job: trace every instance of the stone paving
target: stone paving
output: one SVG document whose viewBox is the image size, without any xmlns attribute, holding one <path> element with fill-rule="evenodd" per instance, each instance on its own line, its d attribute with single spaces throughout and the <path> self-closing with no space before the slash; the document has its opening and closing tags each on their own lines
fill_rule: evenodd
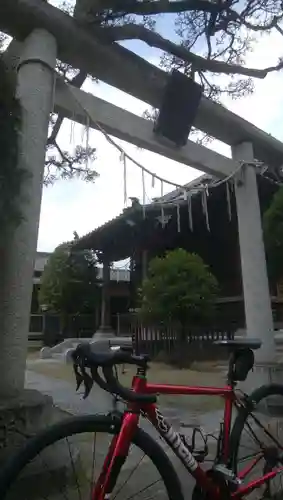
<svg viewBox="0 0 283 500">
<path fill-rule="evenodd" d="M 75 388 L 75 380 L 73 385 L 66 381 L 33 372 L 32 370 L 26 370 L 26 388 L 37 390 L 52 397 L 55 405 L 62 410 L 74 415 L 79 415 L 100 413 L 104 413 L 108 411 L 112 408 L 112 397 L 95 385 L 94 386 L 88 398 L 84 400 L 82 398 L 82 393 L 76 393 Z M 174 421 L 177 426 L 180 422 L 193 423 L 200 425 L 210 432 L 216 430 L 219 426 L 220 421 L 223 414 L 222 410 L 202 413 L 198 411 L 189 412 L 189 396 L 188 398 L 188 411 L 180 407 L 162 407 L 165 416 Z"/>
<path fill-rule="evenodd" d="M 37 390 L 52 397 L 55 406 L 64 412 L 75 415 L 80 415 L 102 413 L 108 412 L 112 407 L 112 397 L 95 385 L 86 401 L 82 399 L 82 395 L 75 392 L 75 384 L 68 381 L 41 374 L 32 370 L 32 365 L 28 364 L 29 369 L 26 372 L 26 388 Z M 191 425 L 199 425 L 205 429 L 207 433 L 216 432 L 223 417 L 223 410 L 204 412 L 197 410 L 190 405 L 190 399 L 188 396 L 188 405 L 185 409 L 183 405 L 178 407 L 178 398 L 176 398 L 176 406 L 159 406 L 162 412 L 172 424 L 175 430 L 179 430 L 181 422 Z M 194 482 L 182 465 L 174 455 L 171 450 L 164 446 L 181 480 L 184 493 L 185 500 L 191 498 Z M 147 462 L 142 465 L 142 469 L 135 483 L 135 487 L 132 492 L 131 488 L 123 500 L 129 497 L 136 491 L 136 486 L 139 481 L 144 481 L 145 476 L 148 480 L 153 480 L 154 472 L 152 465 Z M 141 424 L 155 439 L 159 439 L 155 431 L 146 420 L 141 420 Z M 209 440 L 209 449 L 210 453 L 208 458 L 213 458 L 215 451 L 215 440 Z M 80 499 L 85 500 L 88 496 L 80 498 L 75 491 L 64 498 L 72 500 Z M 156 490 L 151 498 L 167 498 L 160 490 Z M 52 500 L 61 500 L 62 496 L 59 492 L 59 494 L 43 497 Z M 80 445 L 80 455 L 84 455 L 86 451 L 91 451 L 91 444 L 88 442 L 85 446 L 82 454 Z M 127 461 L 128 469 L 134 466 L 134 460 L 131 455 Z M 181 432 L 186 433 L 192 432 L 182 428 Z M 204 465 L 205 468 L 210 467 L 210 465 L 207 461 Z M 28 498 L 23 500 L 30 500 L 30 496 Z M 104 453 L 105 447 L 102 448 Z M 14 500 L 13 496 L 10 500 Z"/>
<path fill-rule="evenodd" d="M 76 393 L 74 384 L 34 372 L 31 370 L 26 370 L 26 388 L 35 389 L 52 397 L 55 405 L 62 410 L 75 415 L 102 413 L 107 412 L 112 406 L 112 399 L 106 392 L 95 386 L 86 400 L 83 400 L 81 394 Z M 169 419 L 176 430 L 180 429 L 180 423 L 184 422 L 187 424 L 199 424 L 209 432 L 213 432 L 218 428 L 222 413 L 221 411 L 215 411 L 206 413 L 190 412 L 189 407 L 189 397 L 188 399 L 188 410 L 176 407 L 161 407 L 162 412 Z M 166 449 L 181 480 L 186 498 L 190 498 L 194 482 L 177 459 L 173 455 L 171 450 Z M 147 431 L 158 439 L 156 432 L 146 421 L 142 421 L 142 425 Z M 148 464 L 142 467 L 146 474 L 149 475 Z M 216 446 L 212 443 L 212 453 Z M 184 429 L 183 432 L 189 432 Z"/>
</svg>

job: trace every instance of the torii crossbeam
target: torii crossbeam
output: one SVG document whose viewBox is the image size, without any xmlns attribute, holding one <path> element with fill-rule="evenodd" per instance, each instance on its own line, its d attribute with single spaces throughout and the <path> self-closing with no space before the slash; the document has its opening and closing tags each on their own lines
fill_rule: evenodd
<svg viewBox="0 0 283 500">
<path fill-rule="evenodd" d="M 168 80 L 168 75 L 163 71 L 119 44 L 115 43 L 107 45 L 77 23 L 74 19 L 43 0 L 0 0 L 0 30 L 19 40 L 24 40 L 27 35 L 37 28 L 45 29 L 55 37 L 58 45 L 58 58 L 63 61 L 129 94 L 154 107 L 159 108 L 164 88 Z M 194 125 L 198 129 L 227 144 L 234 146 L 244 141 L 253 142 L 254 156 L 271 166 L 282 166 L 283 144 L 276 139 L 230 111 L 221 105 L 203 97 L 199 109 Z"/>
<path fill-rule="evenodd" d="M 143 148 L 189 166 L 218 177 L 226 177 L 236 171 L 238 163 L 190 140 L 184 148 L 177 148 L 158 141 L 153 132 L 153 124 L 149 121 L 138 116 L 79 89 L 70 86 L 58 79 L 55 97 L 55 112 L 62 114 L 72 120 L 85 125 L 87 116 L 91 119 L 89 125 L 93 128 L 98 129 L 97 123 L 109 134 Z"/>
</svg>

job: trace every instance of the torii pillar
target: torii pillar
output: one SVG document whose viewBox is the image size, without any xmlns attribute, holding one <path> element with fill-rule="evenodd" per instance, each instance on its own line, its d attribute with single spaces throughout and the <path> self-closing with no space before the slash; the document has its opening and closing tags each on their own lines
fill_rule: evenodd
<svg viewBox="0 0 283 500">
<path fill-rule="evenodd" d="M 1 371 L 0 394 L 2 401 L 9 398 L 20 396 L 23 402 L 23 396 L 28 340 L 31 298 L 32 294 L 34 262 L 36 253 L 44 171 L 46 146 L 50 114 L 54 95 L 54 84 L 57 49 L 55 37 L 43 30 L 37 28 L 27 38 L 22 46 L 22 54 L 18 69 L 17 93 L 22 109 L 22 120 L 19 141 L 19 163 L 21 168 L 25 169 L 27 175 L 22 184 L 21 189 L 20 206 L 22 217 L 21 223 L 6 241 L 2 243 L 4 256 L 0 264 L 0 361 Z"/>
<path fill-rule="evenodd" d="M 256 380 L 250 375 L 251 385 L 258 386 L 262 383 L 266 383 L 270 377 L 270 367 L 275 363 L 274 330 L 270 295 L 263 238 L 261 215 L 255 167 L 247 164 L 254 161 L 253 147 L 251 143 L 245 142 L 232 148 L 233 159 L 240 161 L 247 162 L 235 180 L 235 191 L 237 210 L 242 276 L 242 282 L 244 297 L 247 337 L 256 338 L 262 340 L 262 348 L 255 352 L 256 364 Z"/>
</svg>

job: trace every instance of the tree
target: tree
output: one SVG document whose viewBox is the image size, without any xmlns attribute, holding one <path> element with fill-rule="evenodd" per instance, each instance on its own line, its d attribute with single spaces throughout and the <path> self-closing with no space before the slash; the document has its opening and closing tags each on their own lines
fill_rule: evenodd
<svg viewBox="0 0 283 500">
<path fill-rule="evenodd" d="M 283 278 L 283 188 L 281 187 L 274 196 L 270 206 L 265 213 L 263 219 L 263 227 L 268 269 L 270 278 L 273 283 L 277 282 Z"/>
<path fill-rule="evenodd" d="M 72 151 L 66 151 L 60 145 L 58 137 L 64 118 L 51 112 L 50 117 L 50 133 L 47 141 L 46 154 L 44 184 L 49 186 L 60 179 L 72 179 L 77 178 L 89 182 L 94 182 L 99 175 L 93 167 L 93 162 L 96 158 L 96 149 L 88 144 L 88 135 L 89 131 L 87 125 L 85 128 L 85 137 L 84 141 L 85 145 L 79 144 L 75 145 Z M 9 77 L 13 84 L 13 92 L 15 96 L 16 79 L 15 72 L 17 65 L 15 62 L 20 58 L 20 45 L 16 40 L 12 40 L 6 49 L 3 48 L 7 46 L 7 38 L 4 33 L 0 33 L 0 55 L 2 51 L 1 61 L 6 67 L 6 73 L 9 69 Z M 87 75 L 58 60 L 57 63 L 56 72 L 69 83 L 71 82 L 74 87 L 80 88 L 86 79 Z M 65 12 L 69 14 L 73 14 L 72 2 L 63 1 L 60 7 Z"/>
<path fill-rule="evenodd" d="M 50 311 L 61 314 L 63 317 L 69 314 L 89 313 L 93 311 L 98 298 L 96 256 L 90 251 L 74 252 L 72 249 L 72 242 L 70 243 L 64 243 L 58 246 L 50 257 L 45 267 L 43 272 L 39 294 L 39 300 L 40 304 Z"/>
<path fill-rule="evenodd" d="M 262 69 L 245 67 L 245 56 L 251 49 L 258 33 L 270 34 L 273 30 L 283 34 L 282 26 L 283 16 L 282 0 L 171 0 L 165 2 L 161 0 L 108 0 L 107 2 L 99 0 L 76 0 L 74 14 L 80 22 L 85 24 L 96 35 L 101 37 L 104 42 L 140 40 L 151 46 L 161 50 L 164 54 L 161 59 L 161 65 L 169 70 L 173 66 L 193 75 L 203 84 L 206 94 L 216 99 L 223 93 L 236 97 L 245 95 L 253 90 L 252 78 L 264 78 L 269 72 L 283 69 L 281 58 L 275 65 Z M 167 38 L 158 33 L 160 15 L 171 15 L 171 22 L 174 30 L 167 30 L 172 36 Z M 216 74 L 229 75 L 229 79 L 221 82 L 214 79 Z M 240 75 L 245 78 L 235 79 L 234 75 Z"/>
<path fill-rule="evenodd" d="M 274 31 L 283 36 L 283 13 L 281 0 L 102 0 L 63 0 L 59 8 L 74 18 L 81 26 L 104 44 L 114 47 L 114 42 L 122 43 L 134 40 L 140 40 L 150 46 L 162 51 L 161 66 L 167 70 L 178 68 L 194 78 L 202 84 L 206 95 L 216 100 L 220 99 L 223 94 L 235 98 L 244 96 L 253 92 L 253 78 L 265 78 L 268 73 L 281 70 L 283 63 L 282 58 L 265 68 L 250 68 L 245 65 L 245 57 L 252 49 L 256 40 L 264 43 L 264 37 L 258 35 L 268 35 Z M 51 129 L 48 145 L 46 183 L 52 183 L 59 177 L 67 178 L 78 177 L 88 181 L 93 181 L 97 174 L 88 163 L 84 161 L 87 156 L 93 158 L 96 151 L 85 148 L 75 148 L 74 152 L 66 152 L 60 147 L 58 136 L 64 117 L 52 114 L 51 119 Z M 82 86 L 88 76 L 85 72 L 80 71 L 58 60 L 57 71 L 68 81 L 78 88 Z M 172 29 L 166 29 L 166 37 L 162 32 L 161 20 L 168 19 Z M 226 78 L 217 78 L 220 74 Z"/>
<path fill-rule="evenodd" d="M 148 276 L 143 282 L 141 292 L 141 316 L 149 320 L 166 323 L 171 322 L 181 324 L 183 333 L 187 325 L 195 325 L 201 321 L 210 319 L 214 309 L 213 305 L 217 294 L 217 283 L 216 279 L 210 271 L 208 267 L 198 255 L 189 253 L 183 249 L 176 249 L 166 253 L 165 257 L 156 257 L 150 262 Z"/>
</svg>

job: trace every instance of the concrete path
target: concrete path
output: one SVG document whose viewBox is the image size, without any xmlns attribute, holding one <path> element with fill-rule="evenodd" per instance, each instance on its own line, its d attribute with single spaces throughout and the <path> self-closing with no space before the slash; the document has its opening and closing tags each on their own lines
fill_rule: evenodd
<svg viewBox="0 0 283 500">
<path fill-rule="evenodd" d="M 65 411 L 75 415 L 102 413 L 109 411 L 112 406 L 112 398 L 106 393 L 96 386 L 95 386 L 86 400 L 82 400 L 82 395 L 76 393 L 74 384 L 37 373 L 27 369 L 26 376 L 26 388 L 35 389 L 51 396 L 56 406 Z M 207 413 L 202 413 L 190 412 L 188 399 L 188 411 L 177 407 L 171 408 L 161 407 L 162 412 L 171 422 L 175 429 L 178 430 L 182 421 L 188 424 L 200 425 L 209 432 L 214 432 L 219 427 L 222 411 L 215 411 Z M 186 500 L 191 498 L 194 482 L 177 458 L 173 454 L 169 448 L 164 445 L 169 456 L 181 480 L 183 487 Z M 156 432 L 149 423 L 144 420 L 140 424 L 152 435 L 158 439 Z M 144 467 L 145 474 L 150 474 L 147 463 Z M 211 452 L 215 451 L 215 441 L 213 441 Z M 182 432 L 186 433 L 190 431 L 184 429 Z"/>
<path fill-rule="evenodd" d="M 26 370 L 26 388 L 37 390 L 52 397 L 55 405 L 61 409 L 74 415 L 79 415 L 100 413 L 104 413 L 111 410 L 113 400 L 111 396 L 95 385 L 86 401 L 82 399 L 82 391 L 76 393 L 75 383 L 71 384 L 68 382 L 34 372 L 31 370 Z M 199 425 L 205 428 L 208 432 L 212 432 L 219 428 L 219 425 L 223 411 L 217 411 L 202 413 L 194 411 L 190 413 L 189 404 L 189 397 L 188 400 L 188 411 L 183 408 L 173 407 L 160 407 L 166 417 L 175 422 L 174 426 L 181 422 Z"/>
<path fill-rule="evenodd" d="M 44 375 L 28 369 L 26 373 L 26 388 L 35 389 L 52 397 L 55 406 L 64 411 L 74 415 L 80 415 L 101 413 L 105 413 L 112 409 L 112 397 L 94 385 L 89 397 L 84 401 L 81 394 L 76 393 L 74 383 Z M 188 407 L 169 406 L 165 407 L 160 404 L 160 408 L 162 412 L 172 424 L 175 430 L 179 430 L 181 422 L 195 426 L 200 425 L 208 433 L 213 433 L 218 434 L 219 426 L 223 416 L 223 411 L 215 411 L 203 412 L 190 405 L 190 399 L 188 396 Z M 184 493 L 185 500 L 191 499 L 194 482 L 182 465 L 169 448 L 160 439 L 160 444 L 164 447 L 176 471 L 180 478 Z M 133 487 L 128 490 L 129 495 L 124 496 L 123 500 L 135 494 L 137 485 L 138 484 L 144 485 L 144 480 L 148 484 L 156 478 L 155 472 L 152 464 L 148 462 L 142 464 L 137 478 Z M 131 452 L 122 471 L 126 476 L 129 470 L 137 463 Z M 155 430 L 145 419 L 141 419 L 141 426 L 156 439 L 159 439 Z M 87 455 L 87 452 L 92 452 L 92 444 L 90 436 L 84 444 L 83 452 L 80 444 L 79 450 L 80 450 L 79 456 Z M 209 458 L 213 459 L 215 455 L 216 441 L 210 438 L 209 443 Z M 157 490 L 154 494 L 154 498 L 164 500 L 167 498 L 162 491 Z M 63 498 L 60 493 L 54 496 L 45 496 L 51 500 L 60 500 Z M 65 499 L 78 500 L 77 492 L 72 495 L 64 496 Z M 99 447 L 101 457 L 104 459 L 105 447 L 102 448 L 103 441 Z M 191 430 L 181 428 L 181 432 L 185 434 L 190 434 Z M 205 469 L 211 467 L 211 463 L 207 461 L 204 465 Z M 262 471 L 256 474 L 259 477 Z M 178 403 L 178 398 L 176 398 L 176 406 Z M 30 363 L 28 367 L 33 367 Z M 36 497 L 37 500 L 42 497 Z M 13 496 L 10 500 L 14 500 Z M 18 496 L 14 497 L 17 500 Z"/>
<path fill-rule="evenodd" d="M 111 408 L 111 400 L 109 395 L 98 387 L 94 388 L 88 398 L 84 400 L 82 398 L 82 394 L 76 393 L 75 380 L 73 385 L 68 382 L 34 372 L 30 370 L 26 370 L 26 388 L 37 390 L 52 397 L 54 404 L 62 410 L 66 411 L 74 415 L 79 415 L 95 413 L 103 413 Z"/>
</svg>

